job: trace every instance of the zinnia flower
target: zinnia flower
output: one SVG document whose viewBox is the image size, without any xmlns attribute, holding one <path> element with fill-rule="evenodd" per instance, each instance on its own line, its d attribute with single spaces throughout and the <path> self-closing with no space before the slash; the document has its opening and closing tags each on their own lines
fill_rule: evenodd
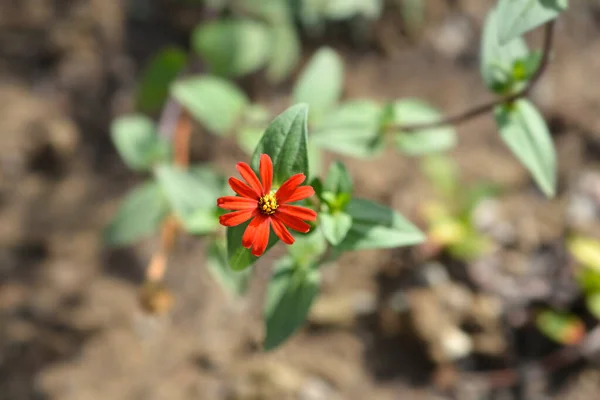
<svg viewBox="0 0 600 400">
<path fill-rule="evenodd" d="M 230 227 L 239 225 L 252 218 L 242 237 L 242 245 L 246 248 L 252 248 L 252 255 L 259 256 L 263 254 L 268 244 L 271 226 L 277 236 L 285 243 L 290 245 L 295 242 L 287 227 L 304 234 L 309 231 L 310 225 L 303 221 L 314 221 L 317 216 L 316 212 L 308 208 L 288 204 L 311 197 L 315 192 L 311 186 L 300 186 L 306 178 L 302 173 L 294 175 L 284 182 L 276 192 L 271 192 L 273 177 L 273 166 L 271 158 L 266 154 L 262 154 L 260 158 L 260 181 L 248 164 L 241 162 L 236 166 L 245 183 L 233 177 L 229 177 L 229 185 L 239 196 L 223 196 L 216 201 L 219 208 L 236 211 L 221 216 L 219 221 L 222 225 Z"/>
</svg>

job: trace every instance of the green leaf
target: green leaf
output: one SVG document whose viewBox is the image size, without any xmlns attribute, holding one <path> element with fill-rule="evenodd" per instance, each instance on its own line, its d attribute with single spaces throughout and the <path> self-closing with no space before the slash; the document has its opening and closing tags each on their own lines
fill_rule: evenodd
<svg viewBox="0 0 600 400">
<path fill-rule="evenodd" d="M 109 246 L 126 246 L 148 236 L 157 231 L 162 221 L 169 212 L 169 205 L 158 184 L 154 182 L 148 182 L 132 190 L 125 198 L 112 221 L 107 227 L 104 232 L 104 242 Z"/>
<path fill-rule="evenodd" d="M 345 211 L 352 217 L 352 225 L 346 237 L 337 247 L 339 250 L 355 250 L 385 248 L 391 248 L 412 245 L 420 243 L 424 241 L 425 237 L 423 233 L 411 223 L 395 211 L 384 206 L 367 200 L 353 198 Z"/>
<path fill-rule="evenodd" d="M 232 77 L 244 75 L 255 71 L 265 65 L 271 52 L 271 41 L 270 30 L 265 24 L 246 19 L 241 20 L 219 20 L 199 25 L 192 34 L 192 47 L 208 65 L 211 72 L 217 75 Z"/>
<path fill-rule="evenodd" d="M 111 137 L 114 144 L 121 157 L 127 166 L 135 170 L 143 171 L 148 169 L 155 163 L 168 160 L 170 156 L 170 147 L 167 141 L 158 136 L 155 125 L 152 120 L 142 115 L 135 114 L 118 118 L 111 124 Z"/>
<path fill-rule="evenodd" d="M 528 100 L 518 100 L 513 105 L 505 106 L 500 106 L 495 109 L 495 115 L 502 139 L 521 162 L 531 173 L 535 181 L 546 196 L 553 197 L 556 191 L 556 155 L 550 133 L 544 120 L 535 107 Z"/>
<path fill-rule="evenodd" d="M 311 267 L 327 249 L 327 243 L 321 229 L 314 229 L 306 234 L 296 234 L 294 244 L 287 247 L 289 255 L 291 256 L 296 264 L 301 267 Z"/>
<path fill-rule="evenodd" d="M 177 47 L 170 47 L 162 50 L 151 60 L 142 73 L 137 92 L 137 105 L 140 110 L 146 112 L 155 112 L 159 110 L 166 101 L 169 94 L 169 87 L 187 63 L 187 55 L 183 50 Z"/>
<path fill-rule="evenodd" d="M 273 0 L 250 1 L 246 0 L 243 5 L 246 12 L 260 19 L 267 21 L 272 24 L 293 24 L 290 20 L 291 12 L 291 5 L 289 1 Z"/>
<path fill-rule="evenodd" d="M 271 158 L 273 163 L 274 179 L 274 185 L 280 185 L 291 176 L 298 173 L 303 173 L 309 177 L 308 149 L 307 148 L 307 129 L 308 107 L 304 104 L 299 104 L 289 108 L 273 120 L 265 132 L 254 152 L 251 164 L 255 171 L 258 171 L 260 158 L 261 153 L 268 154 Z"/>
<path fill-rule="evenodd" d="M 398 132 L 395 136 L 396 144 L 399 150 L 408 155 L 417 156 L 449 150 L 456 145 L 457 140 L 455 131 L 452 126 L 443 126 L 434 128 L 421 130 L 413 132 Z M 397 124 L 410 124 L 434 122 L 440 120 L 442 116 L 437 110 L 424 102 L 414 99 L 407 99 L 398 101 L 394 103 L 394 122 Z"/>
<path fill-rule="evenodd" d="M 239 272 L 237 271 L 233 271 L 229 266 L 227 260 L 227 251 L 225 242 L 222 240 L 216 240 L 211 243 L 208 249 L 206 265 L 209 271 L 214 278 L 227 292 L 236 296 L 242 296 L 247 289 L 250 276 L 249 270 Z"/>
<path fill-rule="evenodd" d="M 579 272 L 576 277 L 578 282 L 582 289 L 586 294 L 600 293 L 600 271 L 589 268 L 585 268 Z"/>
<path fill-rule="evenodd" d="M 277 83 L 288 77 L 299 61 L 301 54 L 301 45 L 296 32 L 292 24 L 286 21 L 286 23 L 279 23 L 274 26 L 272 30 L 272 49 L 270 58 L 266 73 L 268 79 L 273 82 Z"/>
<path fill-rule="evenodd" d="M 343 193 L 352 193 L 353 189 L 353 185 L 351 177 L 344 164 L 338 161 L 331 164 L 325 181 L 323 185 L 323 190 L 331 192 L 337 195 Z"/>
<path fill-rule="evenodd" d="M 482 36 L 481 47 L 481 56 L 480 69 L 484 82 L 489 89 L 499 94 L 503 94 L 512 88 L 513 78 L 513 65 L 516 61 L 527 57 L 529 53 L 526 43 L 521 37 L 515 37 L 504 44 L 500 44 L 498 40 L 498 23 L 499 16 L 498 12 L 494 9 L 488 15 L 486 19 Z M 529 1 L 527 0 L 517 0 L 520 1 Z"/>
<path fill-rule="evenodd" d="M 600 319 L 600 293 L 596 293 L 589 295 L 586 299 L 586 303 L 587 307 L 591 314 L 595 316 L 598 319 Z"/>
<path fill-rule="evenodd" d="M 319 271 L 312 269 L 305 269 L 296 267 L 291 259 L 285 258 L 277 263 L 276 269 L 267 287 L 267 297 L 265 311 L 266 335 L 263 345 L 265 350 L 272 350 L 281 344 L 293 334 L 305 321 L 311 306 L 318 292 L 320 281 Z"/>
<path fill-rule="evenodd" d="M 202 180 L 198 172 L 194 172 L 187 170 L 183 170 L 175 166 L 167 165 L 162 165 L 156 168 L 155 173 L 156 177 L 172 207 L 176 215 L 189 233 L 196 234 L 203 234 L 215 231 L 219 225 L 216 209 L 216 199 L 220 194 L 220 189 L 217 193 L 213 178 L 206 181 Z"/>
<path fill-rule="evenodd" d="M 300 76 L 293 90 L 293 101 L 296 103 L 307 103 L 311 111 L 311 120 L 317 121 L 338 102 L 342 92 L 344 70 L 342 61 L 335 51 L 327 47 L 318 50 Z"/>
<path fill-rule="evenodd" d="M 352 217 L 346 213 L 340 211 L 332 214 L 325 212 L 319 212 L 320 226 L 323 233 L 328 242 L 335 246 L 341 243 L 348 233 L 353 224 Z"/>
<path fill-rule="evenodd" d="M 579 317 L 570 313 L 557 312 L 552 310 L 547 310 L 538 314 L 536 318 L 536 324 L 539 330 L 553 340 L 562 344 L 575 344 L 581 340 L 585 333 L 585 326 Z"/>
<path fill-rule="evenodd" d="M 576 236 L 568 239 L 567 246 L 570 253 L 577 263 L 588 269 L 590 269 L 600 273 L 600 241 L 592 238 L 580 236 Z"/>
<path fill-rule="evenodd" d="M 240 225 L 233 227 L 228 227 L 226 230 L 227 244 L 227 255 L 230 268 L 236 271 L 241 271 L 253 265 L 259 258 L 251 254 L 251 250 L 247 249 L 242 246 L 242 239 L 244 232 L 250 221 L 248 221 Z M 268 245 L 263 255 L 267 253 L 279 240 L 271 228 L 270 232 Z"/>
<path fill-rule="evenodd" d="M 327 0 L 325 11 L 326 16 L 333 20 L 346 20 L 358 15 L 370 19 L 374 19 L 380 16 L 383 6 L 383 2 L 380 0 Z"/>
<path fill-rule="evenodd" d="M 341 105 L 335 110 L 327 114 L 311 135 L 311 144 L 341 154 L 364 158 L 370 158 L 382 152 L 384 145 L 382 137 L 379 133 L 381 110 L 380 106 L 374 102 L 367 100 L 355 100 Z"/>
<path fill-rule="evenodd" d="M 568 0 L 500 0 L 498 4 L 498 41 L 503 44 L 529 31 L 534 29 L 543 24 L 558 17 L 560 13 L 568 8 Z"/>
<path fill-rule="evenodd" d="M 225 194 L 230 190 L 227 180 L 224 176 L 215 173 L 215 167 L 208 165 L 209 166 L 204 165 L 200 166 L 196 165 L 188 168 L 188 174 L 197 181 L 202 182 L 205 191 L 212 196 L 212 200 L 214 203 L 215 198 Z M 203 204 L 210 204 L 209 196 L 203 197 L 202 200 Z"/>
<path fill-rule="evenodd" d="M 224 134 L 232 130 L 242 115 L 249 102 L 244 93 L 228 81 L 216 77 L 206 76 L 198 77 L 181 80 L 175 83 L 172 90 L 174 96 L 192 115 L 196 119 L 212 132 L 219 134 Z"/>
<path fill-rule="evenodd" d="M 512 75 L 515 80 L 522 81 L 528 81 L 535 73 L 538 69 L 540 65 L 542 58 L 542 51 L 533 51 L 523 58 L 515 61 L 513 65 L 512 71 Z"/>
</svg>

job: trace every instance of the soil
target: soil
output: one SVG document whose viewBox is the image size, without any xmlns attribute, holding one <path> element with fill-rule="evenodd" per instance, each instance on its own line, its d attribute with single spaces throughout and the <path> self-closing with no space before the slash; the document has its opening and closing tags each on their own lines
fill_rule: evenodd
<svg viewBox="0 0 600 400">
<path fill-rule="evenodd" d="M 525 322 L 536 305 L 549 304 L 580 313 L 590 328 L 595 324 L 584 311 L 581 296 L 569 272 L 563 239 L 569 228 L 600 236 L 600 93 L 594 80 L 600 67 L 600 2 L 572 0 L 570 10 L 558 21 L 552 65 L 532 95 L 549 122 L 559 155 L 559 196 L 547 201 L 501 142 L 491 117 L 482 117 L 459 127 L 460 145 L 451 152 L 466 183 L 485 181 L 500 184 L 506 191 L 491 207 L 493 224 L 507 226 L 513 236 L 492 255 L 469 265 L 445 256 L 424 264 L 413 250 L 370 251 L 348 254 L 326 271 L 322 293 L 305 329 L 273 353 L 260 352 L 262 303 L 269 262 L 258 263 L 248 297 L 237 301 L 224 294 L 203 267 L 204 242 L 187 236 L 178 241 L 165 282 L 175 298 L 174 308 L 166 315 L 148 315 L 140 309 L 137 298 L 145 266 L 157 243 L 155 238 L 129 249 L 114 251 L 103 248 L 99 235 L 128 189 L 146 177 L 133 175 L 119 160 L 109 140 L 109 125 L 115 116 L 132 111 L 136 76 L 150 56 L 166 44 L 187 44 L 188 31 L 203 15 L 169 1 L 43 0 L 1 0 L 0 13 L 0 187 L 0 399 L 107 399 L 359 399 L 593 399 L 600 389 L 598 357 L 590 353 L 566 362 L 539 362 L 560 348 Z M 428 21 L 418 35 L 406 35 L 393 12 L 388 12 L 363 41 L 348 39 L 345 25 L 306 48 L 306 57 L 318 43 L 337 47 L 346 62 L 345 98 L 371 97 L 380 100 L 418 96 L 452 114 L 489 98 L 478 74 L 478 44 L 483 18 L 493 1 L 456 0 L 427 2 Z M 346 158 L 359 195 L 387 203 L 412 219 L 419 205 L 433 190 L 418 169 L 418 160 L 399 156 L 392 150 L 369 162 Z M 228 143 L 212 145 L 200 133 L 194 140 L 194 161 L 212 161 L 229 172 L 242 154 Z M 253 97 L 279 111 L 287 106 L 290 84 L 272 87 L 258 74 L 241 82 Z M 559 365 L 549 373 L 543 365 Z M 450 355 L 463 352 L 457 362 Z"/>
</svg>

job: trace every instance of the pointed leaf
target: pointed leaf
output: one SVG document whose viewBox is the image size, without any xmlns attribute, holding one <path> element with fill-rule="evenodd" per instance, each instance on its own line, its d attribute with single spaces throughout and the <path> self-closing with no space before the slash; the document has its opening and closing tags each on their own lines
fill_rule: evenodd
<svg viewBox="0 0 600 400">
<path fill-rule="evenodd" d="M 502 94 L 511 88 L 513 81 L 513 66 L 516 61 L 526 58 L 529 54 L 527 46 L 524 40 L 519 37 L 515 37 L 504 44 L 500 44 L 498 37 L 498 23 L 499 14 L 494 8 L 488 15 L 486 19 L 482 36 L 480 69 L 482 77 L 487 87 L 491 90 L 497 93 Z"/>
<path fill-rule="evenodd" d="M 192 47 L 208 64 L 211 73 L 224 76 L 241 76 L 255 71 L 263 66 L 267 61 L 271 52 L 271 33 L 267 25 L 247 19 L 242 20 L 218 20 L 206 23 L 200 24 L 192 34 Z"/>
<path fill-rule="evenodd" d="M 267 298 L 265 310 L 266 334 L 263 345 L 265 350 L 272 350 L 281 344 L 293 334 L 305 322 L 311 306 L 318 292 L 320 281 L 320 275 L 317 270 L 297 268 L 292 260 L 287 257 L 279 261 L 267 289 Z"/>
<path fill-rule="evenodd" d="M 570 239 L 567 244 L 568 245 L 568 249 L 572 257 L 581 265 L 600 273 L 600 241 L 592 238 L 578 236 Z"/>
<path fill-rule="evenodd" d="M 316 146 L 336 153 L 363 158 L 370 158 L 380 153 L 383 149 L 383 141 L 379 135 L 381 108 L 377 103 L 369 100 L 356 100 L 342 104 L 333 111 L 327 114 L 317 126 L 315 132 L 311 133 L 310 142 Z"/>
<path fill-rule="evenodd" d="M 555 149 L 546 123 L 535 107 L 528 100 L 518 100 L 513 105 L 497 107 L 495 111 L 495 115 L 502 139 L 521 162 L 531 173 L 535 181 L 547 197 L 554 197 L 556 190 L 556 174 L 557 170 Z"/>
<path fill-rule="evenodd" d="M 269 80 L 277 83 L 288 77 L 299 61 L 301 54 L 301 44 L 294 28 L 291 23 L 287 21 L 283 23 L 277 23 L 272 30 L 272 51 L 266 73 Z"/>
<path fill-rule="evenodd" d="M 156 112 L 163 106 L 166 101 L 169 94 L 169 88 L 171 84 L 176 78 L 179 73 L 185 66 L 187 62 L 187 56 L 183 49 L 176 47 L 170 47 L 164 49 L 155 56 L 146 67 L 143 72 L 138 86 L 137 95 L 137 105 L 140 110 L 146 112 Z"/>
<path fill-rule="evenodd" d="M 110 246 L 126 246 L 131 244 L 154 233 L 158 230 L 161 223 L 168 213 L 170 208 L 168 203 L 158 184 L 154 182 L 148 182 L 132 190 L 126 197 L 118 209 L 117 213 L 108 227 L 104 230 L 104 242 Z"/>
<path fill-rule="evenodd" d="M 498 38 L 500 43 L 505 43 L 553 19 L 557 18 L 560 13 L 568 8 L 568 0 L 500 0 L 498 4 L 498 16 L 499 20 L 498 31 Z"/>
<path fill-rule="evenodd" d="M 395 211 L 384 206 L 367 200 L 353 198 L 350 202 L 345 211 L 352 217 L 352 225 L 347 235 L 337 248 L 343 250 L 353 250 L 387 248 L 391 248 L 412 245 L 420 243 L 424 241 L 425 237 L 423 233 L 411 223 Z"/>
<path fill-rule="evenodd" d="M 455 146 L 457 141 L 455 131 L 452 126 L 442 126 L 434 128 L 410 132 L 398 132 L 395 136 L 397 148 L 402 152 L 408 155 L 417 156 L 449 150 Z M 443 116 L 437 110 L 426 103 L 416 99 L 407 99 L 394 102 L 394 122 L 397 124 L 410 124 L 434 122 L 439 120 Z"/>
<path fill-rule="evenodd" d="M 228 81 L 219 78 L 208 76 L 190 78 L 178 81 L 173 86 L 172 93 L 179 103 L 189 111 L 193 117 L 211 131 L 218 134 L 225 134 L 232 130 L 242 115 L 249 102 L 244 93 Z"/>
<path fill-rule="evenodd" d="M 341 243 L 348 233 L 352 226 L 352 217 L 346 213 L 340 211 L 332 214 L 325 212 L 319 213 L 320 227 L 324 235 L 328 242 L 335 246 Z"/>
<path fill-rule="evenodd" d="M 170 156 L 170 147 L 167 141 L 158 136 L 155 125 L 152 120 L 140 114 L 134 114 L 118 118 L 111 124 L 111 137 L 121 157 L 127 166 L 135 170 L 147 170 L 155 163 L 168 160 Z"/>
<path fill-rule="evenodd" d="M 214 278 L 227 292 L 235 296 L 242 296 L 247 289 L 250 275 L 249 270 L 238 272 L 231 269 L 228 264 L 227 259 L 227 251 L 225 242 L 222 240 L 216 240 L 211 243 L 208 250 L 206 264 L 209 271 Z"/>
<path fill-rule="evenodd" d="M 216 209 L 216 199 L 220 193 L 214 191 L 217 189 L 214 185 L 215 179 L 211 178 L 207 181 L 202 180 L 200 175 L 191 171 L 181 169 L 175 166 L 167 165 L 162 165 L 156 168 L 155 173 L 156 177 L 171 205 L 176 215 L 189 233 L 196 234 L 203 234 L 215 231 L 219 225 Z"/>
<path fill-rule="evenodd" d="M 324 183 L 323 184 L 323 190 L 331 192 L 337 195 L 343 193 L 352 193 L 353 189 L 353 185 L 351 177 L 344 164 L 338 161 L 336 161 L 330 165 L 329 171 Z"/>
<path fill-rule="evenodd" d="M 585 326 L 579 317 L 573 314 L 568 313 L 556 312 L 552 310 L 547 310 L 540 313 L 536 318 L 536 324 L 539 330 L 553 340 L 562 344 L 566 344 L 571 345 L 579 342 L 585 334 Z"/>
<path fill-rule="evenodd" d="M 308 178 L 309 172 L 307 141 L 307 129 L 308 107 L 304 104 L 299 104 L 289 108 L 273 120 L 265 132 L 261 140 L 256 148 L 252 158 L 252 166 L 256 172 L 258 170 L 261 153 L 268 154 L 271 158 L 273 163 L 274 181 L 275 185 L 280 185 L 291 176 L 298 173 L 304 173 Z"/>
<path fill-rule="evenodd" d="M 317 121 L 338 102 L 342 92 L 343 86 L 343 62 L 336 52 L 330 48 L 325 47 L 318 50 L 300 76 L 293 91 L 293 101 L 296 103 L 307 103 L 311 111 L 311 120 Z"/>
<path fill-rule="evenodd" d="M 321 229 L 315 229 L 306 234 L 295 234 L 295 242 L 292 246 L 287 246 L 288 252 L 298 266 L 303 267 L 308 267 L 314 264 L 327 249 L 327 243 Z"/>
</svg>

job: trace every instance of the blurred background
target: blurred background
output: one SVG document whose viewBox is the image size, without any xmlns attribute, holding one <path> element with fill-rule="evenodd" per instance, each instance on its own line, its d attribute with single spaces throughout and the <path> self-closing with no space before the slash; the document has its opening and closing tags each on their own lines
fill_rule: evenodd
<svg viewBox="0 0 600 400">
<path fill-rule="evenodd" d="M 131 248 L 110 251 L 102 245 L 101 234 L 127 191 L 143 178 L 126 169 L 110 141 L 110 124 L 114 117 L 140 109 L 157 118 L 161 107 L 138 104 L 139 83 L 149 62 L 165 48 L 179 48 L 182 54 L 191 54 L 188 72 L 205 73 L 208 62 L 195 52 L 193 31 L 226 15 L 261 21 L 282 9 L 291 16 L 287 29 L 290 66 L 227 73 L 255 102 L 265 105 L 274 115 L 288 106 L 294 78 L 319 46 L 334 48 L 345 62 L 344 99 L 365 98 L 381 101 L 418 96 L 449 115 L 490 99 L 479 74 L 479 42 L 484 19 L 494 0 L 250 0 L 0 0 L 0 399 L 166 399 L 307 400 L 338 399 L 598 399 L 600 376 L 592 339 L 585 351 L 561 352 L 561 340 L 542 333 L 529 316 L 538 308 L 568 311 L 590 332 L 596 324 L 569 269 L 573 262 L 565 246 L 565 237 L 572 232 L 600 239 L 600 0 L 572 0 L 568 11 L 558 20 L 552 64 L 531 95 L 551 127 L 559 158 L 559 195 L 549 201 L 536 189 L 527 172 L 501 143 L 492 116 L 482 117 L 458 127 L 459 145 L 447 155 L 464 188 L 483 182 L 502 188 L 502 194 L 477 204 L 469 221 L 494 243 L 495 251 L 472 259 L 457 249 L 425 259 L 414 249 L 349 253 L 325 272 L 323 288 L 304 329 L 271 354 L 261 352 L 263 291 L 270 272 L 268 259 L 257 267 L 247 296 L 236 300 L 225 294 L 204 268 L 203 240 L 182 236 L 171 258 L 166 284 L 176 301 L 169 313 L 149 316 L 140 309 L 137 298 L 146 265 L 157 244 L 156 237 Z M 418 210 L 425 200 L 444 202 L 417 160 L 389 151 L 369 162 L 342 156 L 354 178 L 357 195 L 378 200 L 418 222 Z M 216 140 L 196 128 L 192 142 L 192 161 L 213 163 L 227 172 L 246 157 L 233 140 Z M 540 44 L 538 30 L 528 37 L 533 47 Z M 223 48 L 233 51 L 234 44 L 225 42 Z"/>
</svg>

